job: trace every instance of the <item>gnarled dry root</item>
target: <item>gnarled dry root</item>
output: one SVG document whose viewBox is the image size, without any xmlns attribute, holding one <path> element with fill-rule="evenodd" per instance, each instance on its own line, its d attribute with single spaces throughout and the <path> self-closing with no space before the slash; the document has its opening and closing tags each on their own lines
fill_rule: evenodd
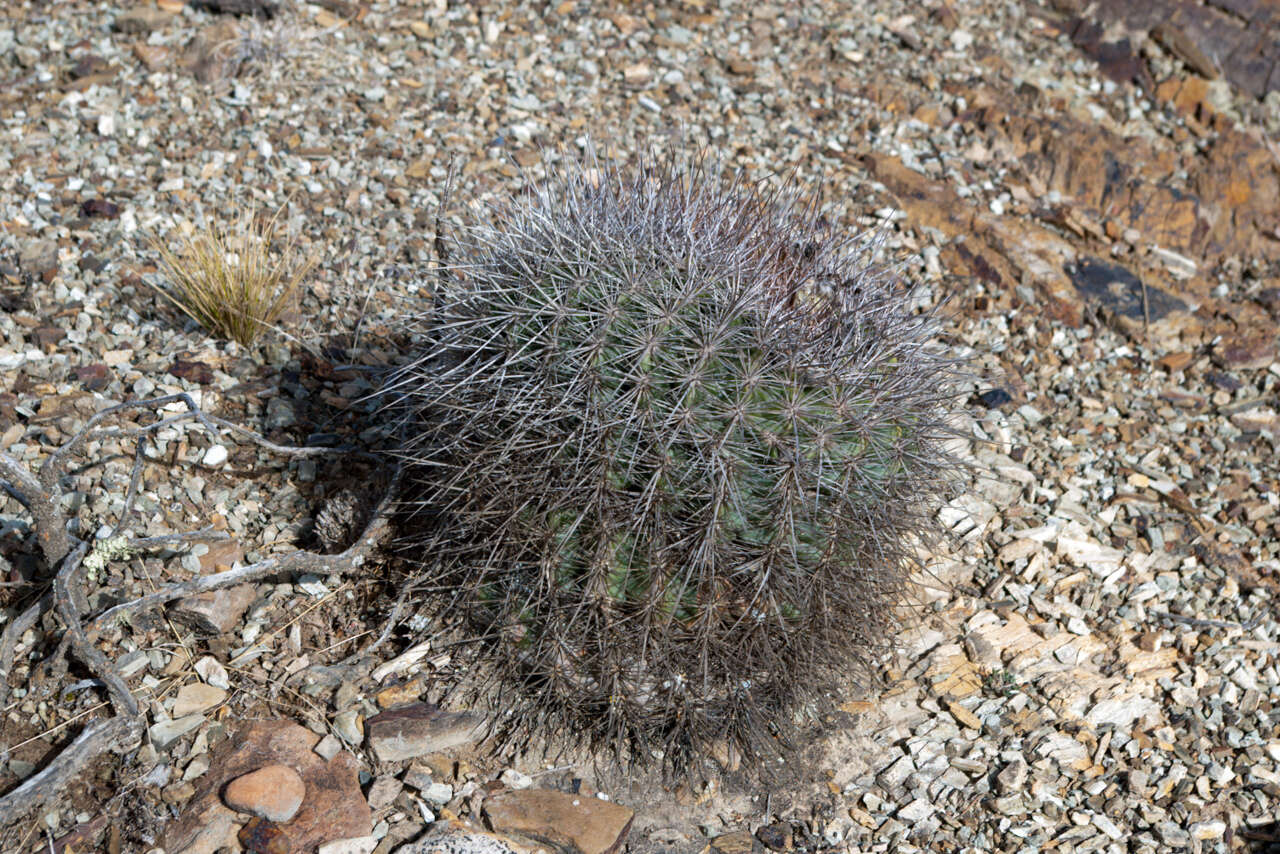
<svg viewBox="0 0 1280 854">
<path fill-rule="evenodd" d="M 110 552 L 129 523 L 143 468 L 145 441 L 158 429 L 183 421 L 197 421 L 217 437 L 228 431 L 276 454 L 297 458 L 333 454 L 346 448 L 281 446 L 254 432 L 201 411 L 189 395 L 182 393 L 112 406 L 94 415 L 34 473 L 13 457 L 0 451 L 0 485 L 26 507 L 53 581 L 50 591 L 12 620 L 0 634 L 0 704 L 9 695 L 8 676 L 18 640 L 51 609 L 65 633 L 56 655 L 65 668 L 65 656 L 72 655 L 105 687 L 114 716 L 92 721 L 47 766 L 0 799 L 0 826 L 8 826 L 49 802 L 95 758 L 112 749 L 136 743 L 144 728 L 143 710 L 114 665 L 93 643 L 93 637 L 112 623 L 183 597 L 281 574 L 304 573 L 347 574 L 362 565 L 383 539 L 388 527 L 388 512 L 399 483 L 399 471 L 394 474 L 383 497 L 356 542 L 337 555 L 299 551 L 271 557 L 247 566 L 167 585 L 151 593 L 91 615 L 86 587 L 86 561 L 110 559 Z M 81 539 L 70 531 L 70 517 L 61 509 L 62 483 L 68 462 L 91 436 L 135 437 L 137 444 L 125 509 L 109 536 L 100 540 Z M 141 427 L 119 428 L 100 426 L 111 416 L 129 410 L 154 410 L 176 400 L 185 404 L 188 410 Z M 130 553 L 169 544 L 211 539 L 209 528 L 187 534 L 125 540 Z"/>
</svg>

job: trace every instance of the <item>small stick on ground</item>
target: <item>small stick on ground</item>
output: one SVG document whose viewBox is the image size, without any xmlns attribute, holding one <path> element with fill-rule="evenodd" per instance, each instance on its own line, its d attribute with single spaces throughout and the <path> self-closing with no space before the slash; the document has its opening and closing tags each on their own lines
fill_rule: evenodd
<svg viewBox="0 0 1280 854">
<path fill-rule="evenodd" d="M 159 606 L 174 600 L 253 581 L 272 575 L 302 573 L 328 574 L 348 572 L 362 565 L 387 532 L 388 522 L 387 515 L 397 477 L 361 536 L 345 551 L 335 554 L 324 554 L 300 551 L 273 557 L 245 566 L 165 586 L 147 595 L 109 608 L 89 623 L 88 630 L 96 632 L 105 628 L 114 620 L 126 619 L 140 611 Z"/>
<path fill-rule="evenodd" d="M 93 759 L 116 746 L 134 741 L 140 733 L 142 718 L 117 717 L 94 721 L 86 726 L 71 744 L 62 750 L 50 764 L 0 800 L 0 827 L 12 824 L 57 797 L 65 785 L 78 774 Z"/>
<path fill-rule="evenodd" d="M 136 742 L 145 725 L 144 711 L 125 680 L 94 643 L 94 636 L 113 622 L 180 598 L 274 575 L 309 572 L 336 574 L 351 573 L 366 562 L 388 530 L 388 514 L 401 478 L 398 470 L 392 475 L 387 490 L 358 539 L 342 553 L 329 555 L 300 551 L 272 557 L 250 565 L 173 584 L 91 616 L 86 583 L 92 583 L 104 563 L 151 548 L 226 537 L 208 528 L 181 534 L 135 539 L 123 535 L 132 519 L 134 499 L 140 489 L 146 439 L 158 429 L 183 421 L 196 421 L 220 439 L 224 430 L 277 454 L 295 458 L 330 454 L 347 449 L 328 447 L 296 447 L 277 444 L 254 432 L 202 411 L 188 394 L 181 393 L 111 406 L 91 416 L 81 430 L 48 457 L 35 475 L 19 460 L 0 452 L 0 485 L 28 509 L 49 572 L 53 574 L 52 589 L 11 621 L 0 635 L 0 702 L 8 695 L 7 682 L 17 643 L 52 608 L 64 633 L 50 664 L 56 673 L 65 671 L 69 655 L 80 660 L 93 678 L 105 687 L 115 715 L 92 722 L 45 768 L 0 800 L 0 826 L 12 824 L 55 798 L 94 759 L 112 748 Z M 61 509 L 62 485 L 68 461 L 92 434 L 138 438 L 125 507 L 110 536 L 100 539 L 81 539 L 71 534 L 70 517 Z M 188 410 L 137 428 L 101 427 L 106 417 L 132 410 L 154 409 L 177 400 Z"/>
<path fill-rule="evenodd" d="M 20 462 L 4 452 L 0 452 L 0 480 L 8 491 L 32 514 L 37 537 L 47 563 L 51 565 L 57 564 L 71 550 L 71 541 L 66 529 L 67 520 L 57 505 L 54 490 L 45 488 Z"/>
<path fill-rule="evenodd" d="M 46 594 L 37 601 L 28 607 L 23 613 L 11 620 L 0 635 L 0 704 L 6 703 L 9 693 L 8 678 L 14 657 L 16 646 L 19 640 L 53 605 L 53 594 Z"/>
</svg>

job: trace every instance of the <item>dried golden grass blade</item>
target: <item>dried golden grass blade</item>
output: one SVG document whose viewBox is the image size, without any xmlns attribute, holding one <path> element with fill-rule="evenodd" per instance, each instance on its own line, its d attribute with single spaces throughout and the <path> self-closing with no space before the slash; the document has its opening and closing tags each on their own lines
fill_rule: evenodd
<svg viewBox="0 0 1280 854">
<path fill-rule="evenodd" d="M 159 255 L 162 271 L 171 284 L 171 289 L 157 288 L 164 297 L 211 333 L 249 346 L 265 328 L 272 328 L 287 309 L 304 279 L 320 261 L 317 252 L 298 259 L 298 243 L 293 237 L 282 247 L 274 240 L 282 207 L 269 220 L 259 220 L 254 209 L 247 210 L 229 230 L 213 225 L 185 236 L 177 253 L 157 237 L 150 243 Z"/>
</svg>

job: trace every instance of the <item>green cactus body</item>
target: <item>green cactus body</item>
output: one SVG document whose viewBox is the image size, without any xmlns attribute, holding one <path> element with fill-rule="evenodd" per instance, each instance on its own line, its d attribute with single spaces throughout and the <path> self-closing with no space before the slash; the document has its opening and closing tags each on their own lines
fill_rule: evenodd
<svg viewBox="0 0 1280 854">
<path fill-rule="evenodd" d="M 711 741 L 730 737 L 750 753 L 761 749 L 761 715 L 772 724 L 890 644 L 910 558 L 909 539 L 928 531 L 931 504 L 949 487 L 956 466 L 941 450 L 953 365 L 924 346 L 934 331 L 932 316 L 911 313 L 908 288 L 871 262 L 871 247 L 821 227 L 811 206 L 738 185 L 725 188 L 701 167 L 669 163 L 622 170 L 569 167 L 546 187 L 464 234 L 457 248 L 459 286 L 441 294 L 422 331 L 427 353 L 391 380 L 410 436 L 405 448 L 420 502 L 441 521 L 403 534 L 474 622 L 507 629 L 493 648 L 503 678 L 519 685 L 530 709 L 609 744 L 630 743 L 639 759 L 657 745 L 672 764 L 686 762 Z"/>
</svg>

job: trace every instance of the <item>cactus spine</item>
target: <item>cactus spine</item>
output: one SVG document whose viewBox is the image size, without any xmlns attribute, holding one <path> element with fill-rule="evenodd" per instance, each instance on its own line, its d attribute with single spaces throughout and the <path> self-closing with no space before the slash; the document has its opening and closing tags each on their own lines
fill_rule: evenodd
<svg viewBox="0 0 1280 854">
<path fill-rule="evenodd" d="M 931 506 L 950 484 L 956 465 L 942 450 L 954 364 L 930 346 L 936 319 L 911 311 L 912 290 L 874 260 L 874 245 L 826 226 L 816 204 L 792 191 L 719 181 L 704 161 L 673 158 L 624 170 L 588 157 L 461 234 L 432 309 L 417 320 L 423 354 L 388 383 L 406 423 L 405 454 L 417 492 L 403 536 L 431 579 L 489 639 L 490 657 L 524 720 L 614 745 L 640 761 L 659 751 L 673 767 L 684 765 L 714 741 L 729 739 L 751 756 L 770 752 L 798 702 L 814 698 L 891 646 L 915 539 L 931 531 Z"/>
</svg>

